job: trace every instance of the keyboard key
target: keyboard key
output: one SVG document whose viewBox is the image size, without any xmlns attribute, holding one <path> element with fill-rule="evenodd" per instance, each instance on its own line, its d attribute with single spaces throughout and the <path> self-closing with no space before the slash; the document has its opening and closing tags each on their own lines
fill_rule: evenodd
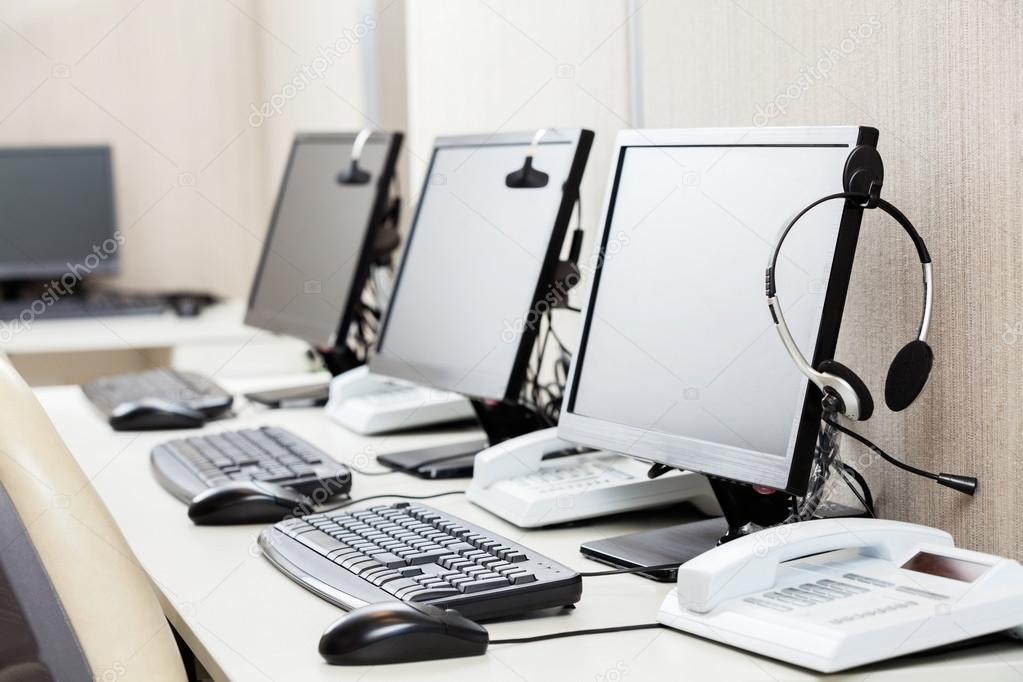
<svg viewBox="0 0 1023 682">
<path fill-rule="evenodd" d="M 345 545 L 329 535 L 319 530 L 315 530 L 301 534 L 297 538 L 299 541 L 320 554 L 325 555 L 334 550 L 346 547 Z"/>
<path fill-rule="evenodd" d="M 375 560 L 388 567 L 389 568 L 398 568 L 406 565 L 406 560 L 393 554 L 384 552 L 374 555 Z"/>
<path fill-rule="evenodd" d="M 460 593 L 458 589 L 451 587 L 440 587 L 436 588 L 430 588 L 412 595 L 408 600 L 417 602 L 459 595 Z"/>
<path fill-rule="evenodd" d="M 400 578 L 386 583 L 382 586 L 384 590 L 393 595 L 403 589 L 410 587 L 419 587 L 418 583 L 410 578 Z"/>
<path fill-rule="evenodd" d="M 532 583 L 538 581 L 535 575 L 531 573 L 520 573 L 506 576 L 512 584 L 516 585 Z"/>
<path fill-rule="evenodd" d="M 484 591 L 495 588 L 505 587 L 510 584 L 506 578 L 499 577 L 475 581 L 460 586 L 460 590 L 468 594 Z"/>
</svg>

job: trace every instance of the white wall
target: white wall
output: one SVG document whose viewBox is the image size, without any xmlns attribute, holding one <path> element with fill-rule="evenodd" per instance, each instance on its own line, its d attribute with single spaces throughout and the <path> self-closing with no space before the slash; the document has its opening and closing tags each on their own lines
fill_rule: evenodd
<svg viewBox="0 0 1023 682">
<path fill-rule="evenodd" d="M 207 289 L 239 297 L 247 293 L 292 135 L 295 130 L 356 128 L 362 125 L 364 107 L 359 39 L 368 28 L 359 2 L 305 1 L 298 13 L 293 2 L 236 0 L 162 2 L 127 0 L 99 3 L 83 0 L 1 0 L 0 9 L 0 145 L 35 144 L 111 143 L 114 148 L 118 222 L 127 239 L 122 249 L 123 273 L 117 285 L 142 289 Z M 275 95 L 281 111 L 262 121 L 251 112 Z M 296 76 L 307 86 L 300 91 L 283 90 Z M 325 58 L 319 48 L 336 48 Z"/>
<path fill-rule="evenodd" d="M 407 3 L 408 147 L 413 185 L 407 194 L 418 195 L 434 138 L 439 135 L 530 130 L 542 127 L 585 127 L 597 133 L 583 180 L 582 201 L 587 251 L 596 226 L 616 131 L 629 126 L 626 9 L 625 0 L 499 1 L 454 0 L 417 0 Z"/>
</svg>

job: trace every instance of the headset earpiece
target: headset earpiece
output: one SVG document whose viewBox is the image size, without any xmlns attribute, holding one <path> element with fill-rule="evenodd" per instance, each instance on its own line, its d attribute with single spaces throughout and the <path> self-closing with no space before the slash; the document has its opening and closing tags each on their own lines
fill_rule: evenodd
<svg viewBox="0 0 1023 682">
<path fill-rule="evenodd" d="M 897 354 L 890 365 L 885 384 L 885 402 L 892 411 L 902 411 L 914 402 L 926 384 L 933 365 L 933 351 L 925 341 L 913 340 L 904 346 Z"/>
<path fill-rule="evenodd" d="M 871 417 L 874 407 L 872 396 L 865 383 L 853 370 L 837 361 L 833 360 L 826 360 L 819 363 L 817 371 L 835 376 L 846 381 L 853 390 L 858 400 L 858 421 L 865 421 Z M 847 416 L 851 406 L 846 405 Z"/>
</svg>

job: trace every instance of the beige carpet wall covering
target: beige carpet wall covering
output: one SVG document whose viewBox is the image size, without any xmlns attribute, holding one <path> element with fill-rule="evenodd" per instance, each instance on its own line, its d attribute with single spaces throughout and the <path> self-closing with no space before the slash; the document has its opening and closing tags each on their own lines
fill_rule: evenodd
<svg viewBox="0 0 1023 682">
<path fill-rule="evenodd" d="M 1023 560 L 1023 468 L 1020 449 L 1023 420 L 1023 231 L 1020 220 L 1023 177 L 1023 3 L 994 0 L 987 2 L 834 2 L 789 0 L 718 2 L 650 0 L 643 8 L 644 125 L 652 127 L 861 124 L 878 128 L 887 172 L 883 195 L 910 215 L 928 243 L 934 261 L 935 307 L 930 339 L 936 355 L 935 371 L 920 400 L 905 412 L 894 415 L 882 407 L 884 378 L 891 356 L 916 333 L 922 290 L 911 244 L 883 214 L 865 218 L 837 357 L 859 371 L 872 391 L 880 410 L 862 431 L 895 454 L 931 470 L 974 474 L 980 478 L 980 492 L 973 500 L 874 461 L 867 474 L 880 492 L 880 510 L 886 517 L 934 525 L 952 532 L 959 544 Z M 847 439 L 844 450 L 864 462 L 863 450 Z"/>
</svg>

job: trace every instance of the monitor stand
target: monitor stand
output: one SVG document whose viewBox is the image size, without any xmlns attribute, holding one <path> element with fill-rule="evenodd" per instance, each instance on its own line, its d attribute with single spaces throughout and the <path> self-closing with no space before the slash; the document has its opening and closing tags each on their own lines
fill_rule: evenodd
<svg viewBox="0 0 1023 682">
<path fill-rule="evenodd" d="M 681 564 L 714 547 L 743 535 L 748 524 L 764 527 L 779 524 L 787 518 L 792 507 L 792 496 L 781 492 L 765 493 L 756 488 L 710 477 L 711 486 L 722 509 L 723 517 L 703 519 L 651 531 L 633 533 L 583 544 L 579 550 L 586 557 L 617 568 L 632 568 L 670 564 Z M 818 508 L 817 517 L 824 518 L 867 516 L 864 511 L 826 501 Z M 643 577 L 662 582 L 675 582 L 677 572 L 672 569 L 637 573 Z"/>
<path fill-rule="evenodd" d="M 474 459 L 477 453 L 486 448 L 509 439 L 549 426 L 534 412 L 521 405 L 471 399 L 478 422 L 485 434 L 484 438 L 458 443 L 378 455 L 376 461 L 387 467 L 424 478 L 468 478 L 472 476 Z"/>
</svg>

